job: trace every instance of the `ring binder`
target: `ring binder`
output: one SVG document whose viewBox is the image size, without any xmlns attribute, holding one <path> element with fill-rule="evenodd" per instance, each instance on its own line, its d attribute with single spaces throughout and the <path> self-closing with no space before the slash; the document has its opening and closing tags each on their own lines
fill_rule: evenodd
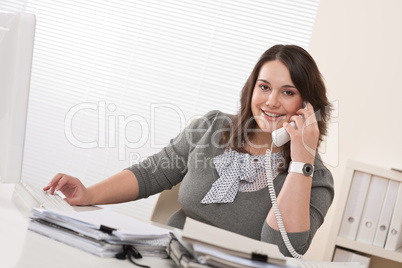
<svg viewBox="0 0 402 268">
<path fill-rule="evenodd" d="M 243 261 L 256 261 L 285 266 L 286 264 L 286 259 L 279 250 L 278 246 L 246 237 L 223 229 L 200 222 L 191 218 L 187 217 L 181 236 L 182 240 L 192 245 L 192 251 L 198 256 L 202 256 L 209 262 L 230 263 L 229 259 L 223 259 L 225 254 L 230 257 L 232 262 L 236 258 L 240 258 Z M 227 267 L 233 267 L 233 263 L 232 266 Z"/>
<path fill-rule="evenodd" d="M 176 266 L 176 267 L 185 268 L 205 268 L 209 266 L 199 263 L 198 261 L 195 257 L 191 255 L 187 248 L 185 248 L 179 239 L 171 232 L 169 235 L 170 239 L 169 243 L 167 247 L 168 256 L 175 262 Z"/>
</svg>

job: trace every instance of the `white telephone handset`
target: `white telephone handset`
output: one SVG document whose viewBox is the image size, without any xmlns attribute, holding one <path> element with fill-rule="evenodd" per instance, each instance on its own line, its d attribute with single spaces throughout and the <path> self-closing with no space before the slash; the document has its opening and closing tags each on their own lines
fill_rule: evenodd
<svg viewBox="0 0 402 268">
<path fill-rule="evenodd" d="M 276 130 L 272 132 L 272 139 L 274 144 L 278 147 L 280 147 L 286 143 L 290 140 L 290 137 L 286 130 L 282 127 L 282 128 Z M 296 128 L 295 122 L 291 121 L 290 124 L 293 128 Z M 306 102 L 303 102 L 303 108 L 306 109 L 307 109 L 307 107 Z"/>
</svg>

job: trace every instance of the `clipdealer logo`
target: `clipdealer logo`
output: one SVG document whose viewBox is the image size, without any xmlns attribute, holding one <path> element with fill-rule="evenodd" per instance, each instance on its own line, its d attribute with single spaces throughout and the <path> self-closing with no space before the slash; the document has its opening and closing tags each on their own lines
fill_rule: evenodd
<svg viewBox="0 0 402 268">
<path fill-rule="evenodd" d="M 126 115 L 116 113 L 118 107 L 113 103 L 108 103 L 104 100 L 99 102 L 87 102 L 78 104 L 72 107 L 66 114 L 64 122 L 64 131 L 66 139 L 75 147 L 83 149 L 104 148 L 118 148 L 118 160 L 122 161 L 126 160 L 127 154 L 127 149 L 138 149 L 150 142 L 151 148 L 163 148 L 167 144 L 158 144 L 155 142 L 156 138 L 155 127 L 155 119 L 159 110 L 165 109 L 170 109 L 176 116 L 179 121 L 180 129 L 184 129 L 186 122 L 184 114 L 179 108 L 174 105 L 166 103 L 150 104 L 150 123 L 144 116 L 136 114 Z M 79 120 L 80 115 L 84 114 L 97 119 L 92 123 L 97 125 L 96 134 L 89 138 L 85 138 L 79 137 L 77 128 L 72 126 Z M 131 126 L 135 126 L 136 131 L 136 140 L 132 140 L 133 135 L 129 135 L 127 130 Z M 136 153 L 134 157 L 136 159 L 140 158 Z"/>
</svg>

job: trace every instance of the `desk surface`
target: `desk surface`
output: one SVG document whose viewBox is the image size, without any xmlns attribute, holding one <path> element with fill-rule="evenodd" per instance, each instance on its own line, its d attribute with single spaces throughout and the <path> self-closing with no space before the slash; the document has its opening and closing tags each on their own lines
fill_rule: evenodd
<svg viewBox="0 0 402 268">
<path fill-rule="evenodd" d="M 27 230 L 29 210 L 20 200 L 13 199 L 14 188 L 14 184 L 0 184 L 0 266 L 3 267 L 82 267 L 137 267 L 126 260 L 120 260 L 112 258 L 101 258 L 35 233 Z M 174 263 L 170 260 L 149 257 L 138 260 L 138 263 L 146 264 L 152 267 L 175 267 Z"/>
</svg>

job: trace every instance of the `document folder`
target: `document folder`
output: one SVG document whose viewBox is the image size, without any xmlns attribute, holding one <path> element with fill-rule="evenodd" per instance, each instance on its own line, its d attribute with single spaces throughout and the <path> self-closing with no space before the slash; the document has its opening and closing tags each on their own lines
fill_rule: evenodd
<svg viewBox="0 0 402 268">
<path fill-rule="evenodd" d="M 389 229 L 388 234 L 386 241 L 385 249 L 392 250 L 394 251 L 402 247 L 402 183 L 400 183 L 397 197 Z"/>
<path fill-rule="evenodd" d="M 214 249 L 223 253 L 229 254 L 240 257 L 253 260 L 258 260 L 274 264 L 282 265 L 286 265 L 286 259 L 279 250 L 277 245 L 267 243 L 250 238 L 200 222 L 190 218 L 187 218 L 183 229 L 182 236 L 183 241 L 187 242 L 193 245 L 193 249 L 197 254 L 197 246 L 205 248 Z"/>
<path fill-rule="evenodd" d="M 369 174 L 356 171 L 353 177 L 347 202 L 344 213 L 339 233 L 340 236 L 353 240 L 355 240 L 360 221 L 361 215 L 364 205 L 366 198 L 368 188 L 370 183 L 371 175 Z"/>
<path fill-rule="evenodd" d="M 357 241 L 368 244 L 372 244 L 374 239 L 376 229 L 381 212 L 382 206 L 389 181 L 390 180 L 375 176 L 372 176 L 371 182 L 368 190 L 366 199 L 360 222 L 356 240 Z"/>
<path fill-rule="evenodd" d="M 381 212 L 379 220 L 377 225 L 376 232 L 373 243 L 374 246 L 384 247 L 390 224 L 396 201 L 399 185 L 400 183 L 396 181 L 390 180 L 388 186 Z"/>
</svg>

